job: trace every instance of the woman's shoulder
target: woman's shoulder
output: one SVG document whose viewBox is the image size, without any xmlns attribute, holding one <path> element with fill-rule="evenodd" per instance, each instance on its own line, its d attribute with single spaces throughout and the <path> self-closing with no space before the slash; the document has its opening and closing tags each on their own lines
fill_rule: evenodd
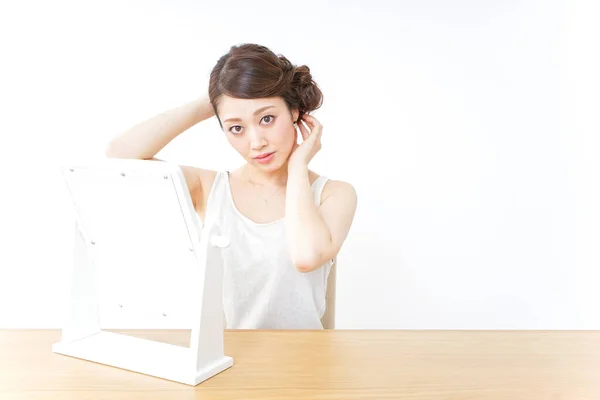
<svg viewBox="0 0 600 400">
<path fill-rule="evenodd" d="M 322 196 L 323 200 L 332 195 L 347 197 L 349 199 L 355 199 L 357 196 L 356 190 L 352 184 L 346 181 L 329 179 L 325 185 L 323 189 Z"/>
<path fill-rule="evenodd" d="M 309 169 L 309 179 L 311 184 L 315 182 L 316 180 L 320 179 L 325 180 L 324 190 L 340 190 L 346 190 L 353 189 L 352 184 L 346 181 L 334 179 L 331 177 L 317 173 L 317 172 Z"/>
<path fill-rule="evenodd" d="M 345 197 L 351 200 L 356 198 L 356 191 L 353 185 L 349 182 L 342 180 L 334 179 L 325 175 L 321 175 L 314 171 L 309 170 L 310 181 L 312 185 L 317 179 L 321 179 L 325 181 L 322 188 L 321 197 L 321 203 L 326 199 L 332 195 Z"/>
</svg>

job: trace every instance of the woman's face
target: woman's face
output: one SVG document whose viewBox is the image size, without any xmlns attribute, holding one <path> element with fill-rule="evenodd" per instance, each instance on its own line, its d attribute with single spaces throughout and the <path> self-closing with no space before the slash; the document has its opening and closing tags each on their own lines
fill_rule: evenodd
<svg viewBox="0 0 600 400">
<path fill-rule="evenodd" d="M 218 101 L 218 114 L 229 142 L 235 149 L 247 162 L 264 171 L 274 171 L 285 165 L 297 140 L 297 132 L 293 122 L 298 118 L 298 110 L 290 112 L 284 100 L 280 96 L 257 99 L 239 99 L 223 95 Z"/>
</svg>

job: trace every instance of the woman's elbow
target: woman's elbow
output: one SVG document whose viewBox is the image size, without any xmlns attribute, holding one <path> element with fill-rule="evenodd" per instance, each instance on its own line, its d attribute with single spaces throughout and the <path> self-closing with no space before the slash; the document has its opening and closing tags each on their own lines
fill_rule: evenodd
<svg viewBox="0 0 600 400">
<path fill-rule="evenodd" d="M 294 265 L 297 271 L 304 273 L 307 273 L 319 268 L 322 264 L 319 257 L 305 257 L 294 260 Z"/>
</svg>

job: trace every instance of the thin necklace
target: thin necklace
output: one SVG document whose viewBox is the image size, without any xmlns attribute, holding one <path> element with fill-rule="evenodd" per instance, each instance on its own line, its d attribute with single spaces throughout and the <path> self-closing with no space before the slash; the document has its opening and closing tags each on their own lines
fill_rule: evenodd
<svg viewBox="0 0 600 400">
<path fill-rule="evenodd" d="M 262 196 L 261 195 L 262 200 L 261 201 L 263 205 L 267 205 L 269 203 L 269 199 L 273 197 L 283 186 L 280 186 L 277 190 L 267 197 L 266 198 Z M 254 182 L 249 178 L 248 166 L 247 163 L 245 168 L 246 172 L 246 175 L 248 175 L 248 178 L 247 178 L 250 183 L 256 186 L 258 184 Z"/>
</svg>

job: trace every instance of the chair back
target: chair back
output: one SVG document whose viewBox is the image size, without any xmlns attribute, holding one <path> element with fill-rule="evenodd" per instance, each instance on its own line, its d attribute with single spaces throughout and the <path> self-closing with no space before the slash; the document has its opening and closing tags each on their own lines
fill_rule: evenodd
<svg viewBox="0 0 600 400">
<path fill-rule="evenodd" d="M 321 321 L 324 329 L 335 329 L 335 316 L 336 294 L 336 273 L 337 259 L 334 259 L 328 278 L 327 284 L 326 297 L 326 309 Z"/>
</svg>

